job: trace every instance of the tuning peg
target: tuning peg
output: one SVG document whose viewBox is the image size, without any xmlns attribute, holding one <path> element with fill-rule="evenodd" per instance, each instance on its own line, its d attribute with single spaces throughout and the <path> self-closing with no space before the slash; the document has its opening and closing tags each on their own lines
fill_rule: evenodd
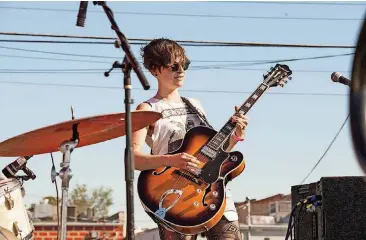
<svg viewBox="0 0 366 240">
<path fill-rule="evenodd" d="M 290 76 L 289 75 L 288 80 L 292 80 L 292 77 Z"/>
</svg>

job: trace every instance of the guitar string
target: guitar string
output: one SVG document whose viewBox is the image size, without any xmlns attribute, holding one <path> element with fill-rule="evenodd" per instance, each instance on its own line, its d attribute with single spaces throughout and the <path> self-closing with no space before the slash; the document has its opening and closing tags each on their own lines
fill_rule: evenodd
<svg viewBox="0 0 366 240">
<path fill-rule="evenodd" d="M 258 87 L 253 93 L 251 97 L 238 109 L 240 109 L 244 108 L 246 103 L 250 103 L 252 105 L 255 103 L 258 98 L 256 99 L 253 98 L 254 93 L 255 94 L 260 95 L 264 93 L 264 91 L 259 88 L 261 87 Z M 181 188 L 186 184 L 189 183 L 189 180 L 180 177 L 174 185 L 174 187 Z M 207 158 L 200 153 L 198 153 L 197 158 L 199 160 L 204 163 L 207 163 Z M 190 174 L 190 171 L 180 170 L 184 172 L 182 173 Z M 230 132 L 231 134 L 234 130 L 234 127 Z M 217 144 L 215 143 L 214 143 L 215 145 Z M 222 145 L 221 143 L 220 147 Z M 169 105 L 172 107 L 170 104 Z"/>
<path fill-rule="evenodd" d="M 255 94 L 263 95 L 263 93 L 269 88 L 261 89 L 260 90 L 260 85 L 253 93 L 250 97 L 239 109 L 239 110 L 244 107 L 246 103 L 250 103 L 251 105 L 250 107 L 255 103 L 257 102 L 258 98 L 254 99 L 253 96 Z M 201 161 L 205 163 L 207 163 L 207 159 L 206 156 L 205 156 L 199 152 L 197 157 L 196 158 Z M 179 177 L 175 184 L 173 184 L 179 186 L 179 182 L 181 182 L 181 181 L 185 183 L 189 182 L 188 180 L 179 176 Z M 179 235 L 179 239 L 185 239 L 185 236 L 182 234 L 178 233 Z M 165 239 L 166 234 L 165 230 L 163 233 Z M 176 113 L 177 113 L 175 109 L 168 103 L 167 104 L 173 108 Z M 230 132 L 232 133 L 234 131 L 234 127 Z M 183 118 L 179 115 L 183 122 L 184 122 Z M 181 170 L 185 172 L 187 170 Z M 184 186 L 180 186 L 179 188 L 183 187 Z M 220 147 L 222 145 L 221 143 Z M 202 161 L 203 160 L 205 161 Z"/>
<path fill-rule="evenodd" d="M 178 188 L 179 189 L 183 187 L 185 185 L 180 185 L 179 183 L 181 182 L 185 182 L 185 178 L 180 175 L 173 185 L 172 188 L 174 189 Z M 163 101 L 167 104 L 168 104 L 181 119 L 183 123 L 185 122 L 183 118 L 169 102 L 165 101 Z M 175 236 L 177 234 L 179 235 L 179 239 L 183 239 L 182 240 L 186 239 L 185 235 L 177 232 L 174 232 Z M 168 233 L 169 235 L 168 231 L 169 230 L 164 229 L 162 234 L 164 237 L 165 240 Z M 186 125 L 184 125 L 184 129 L 186 133 L 187 132 Z M 181 102 L 185 105 L 186 105 L 183 101 Z M 188 116 L 187 117 L 188 119 Z"/>
<path fill-rule="evenodd" d="M 250 103 L 251 105 L 252 106 L 258 99 L 259 98 L 255 99 L 253 97 L 254 94 L 262 94 L 265 92 L 259 88 L 261 87 L 258 87 L 253 93 L 249 99 L 239 108 L 239 110 L 243 108 L 243 106 L 244 108 L 246 103 Z M 181 176 L 179 176 L 175 183 L 174 182 L 173 188 L 181 188 L 188 183 L 189 183 L 189 180 L 184 178 Z M 207 163 L 207 159 L 204 155 L 199 152 L 196 157 L 199 160 L 204 163 Z M 174 111 L 177 115 L 177 111 L 176 110 L 170 103 L 166 102 Z M 184 120 L 181 115 L 178 114 L 178 115 L 182 120 L 184 123 Z M 181 170 L 184 172 L 187 172 L 183 170 Z M 231 130 L 231 131 L 232 132 L 234 129 Z"/>
</svg>

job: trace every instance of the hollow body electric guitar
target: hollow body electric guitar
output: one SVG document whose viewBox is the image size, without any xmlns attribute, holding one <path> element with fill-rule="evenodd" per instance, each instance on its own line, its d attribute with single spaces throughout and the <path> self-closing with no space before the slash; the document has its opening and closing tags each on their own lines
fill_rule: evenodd
<svg viewBox="0 0 366 240">
<path fill-rule="evenodd" d="M 209 230 L 220 220 L 224 212 L 226 204 L 225 188 L 227 183 L 242 173 L 245 167 L 243 156 L 239 151 L 226 152 L 222 149 L 223 145 L 228 139 L 235 129 L 235 124 L 229 119 L 223 127 L 218 132 L 210 128 L 201 126 L 192 128 L 187 132 L 179 149 L 168 154 L 174 154 L 184 152 L 194 156 L 202 163 L 196 171 L 190 171 L 173 167 L 167 167 L 142 171 L 138 178 L 138 194 L 141 202 L 145 210 L 151 218 L 174 231 L 187 235 L 192 235 Z M 277 64 L 264 76 L 264 80 L 238 110 L 239 113 L 246 114 L 269 87 L 284 86 L 292 72 L 287 65 L 283 65 Z"/>
</svg>

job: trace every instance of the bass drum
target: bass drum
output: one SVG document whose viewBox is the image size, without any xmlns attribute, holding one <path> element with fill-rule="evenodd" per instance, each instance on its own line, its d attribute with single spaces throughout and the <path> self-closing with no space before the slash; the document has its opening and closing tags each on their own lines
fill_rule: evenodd
<svg viewBox="0 0 366 240">
<path fill-rule="evenodd" d="M 351 133 L 355 154 L 356 152 L 357 159 L 363 171 L 366 173 L 366 113 L 365 109 L 366 105 L 366 18 L 365 18 L 360 30 L 353 62 L 353 67 L 352 71 L 351 84 L 349 107 L 350 113 Z"/>
<path fill-rule="evenodd" d="M 29 216 L 23 201 L 23 195 L 21 183 L 16 179 L 7 179 L 5 180 L 0 180 L 0 227 L 6 229 L 12 233 L 18 239 L 24 240 L 28 240 L 33 239 L 33 224 Z"/>
<path fill-rule="evenodd" d="M 4 228 L 0 227 L 0 240 L 18 240 L 18 238 L 12 233 L 8 230 Z"/>
</svg>

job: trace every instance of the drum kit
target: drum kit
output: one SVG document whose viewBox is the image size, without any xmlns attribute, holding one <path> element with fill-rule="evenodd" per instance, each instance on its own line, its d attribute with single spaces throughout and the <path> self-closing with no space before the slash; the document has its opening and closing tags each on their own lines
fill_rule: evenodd
<svg viewBox="0 0 366 240">
<path fill-rule="evenodd" d="M 4 157 L 29 156 L 55 152 L 59 151 L 63 154 L 60 173 L 52 172 L 53 181 L 58 175 L 61 179 L 62 185 L 61 222 L 59 231 L 62 240 L 66 236 L 67 202 L 69 182 L 72 176 L 70 165 L 72 152 L 77 148 L 87 146 L 120 137 L 126 134 L 125 117 L 125 113 L 113 113 L 115 114 L 100 115 L 72 120 L 45 127 L 16 136 L 0 143 L 0 156 Z M 17 240 L 15 239 L 27 240 L 32 239 L 34 228 L 30 217 L 23 202 L 24 193 L 22 183 L 17 177 L 0 180 L 0 240 Z M 152 124 L 161 118 L 161 114 L 156 112 L 148 111 L 133 111 L 131 114 L 131 131 L 133 132 Z"/>
<path fill-rule="evenodd" d="M 41 128 L 9 139 L 0 143 L 0 157 L 18 157 L 23 160 L 31 156 L 59 151 L 63 154 L 59 174 L 52 168 L 51 177 L 53 183 L 58 175 L 61 179 L 62 192 L 61 213 L 61 223 L 59 228 L 60 240 L 66 240 L 67 201 L 69 184 L 72 174 L 70 167 L 71 155 L 74 149 L 98 143 L 126 135 L 126 144 L 124 160 L 125 164 L 126 195 L 127 209 L 127 239 L 134 240 L 134 232 L 133 181 L 134 167 L 131 143 L 131 136 L 133 132 L 152 124 L 162 117 L 161 113 L 149 111 L 131 111 L 130 106 L 133 102 L 131 95 L 132 86 L 130 72 L 134 71 L 144 90 L 149 90 L 150 86 L 136 58 L 133 53 L 126 37 L 120 30 L 114 18 L 113 11 L 107 5 L 105 1 L 93 1 L 94 5 L 101 6 L 110 22 L 112 28 L 118 37 L 114 44 L 115 48 L 121 48 L 125 54 L 122 64 L 118 62 L 114 63 L 111 70 L 105 73 L 105 77 L 109 77 L 109 72 L 116 68 L 121 68 L 123 75 L 125 113 L 120 113 L 95 116 L 79 119 L 75 119 L 72 115 L 72 120 Z M 18 239 L 25 240 L 32 239 L 33 225 L 23 203 L 22 182 L 16 177 L 8 178 L 2 181 L 0 175 L 0 240 L 14 240 Z M 88 1 L 81 1 L 77 22 L 77 26 L 84 26 Z M 22 179 L 34 179 L 30 170 L 25 167 L 22 169 L 28 176 Z"/>
</svg>

